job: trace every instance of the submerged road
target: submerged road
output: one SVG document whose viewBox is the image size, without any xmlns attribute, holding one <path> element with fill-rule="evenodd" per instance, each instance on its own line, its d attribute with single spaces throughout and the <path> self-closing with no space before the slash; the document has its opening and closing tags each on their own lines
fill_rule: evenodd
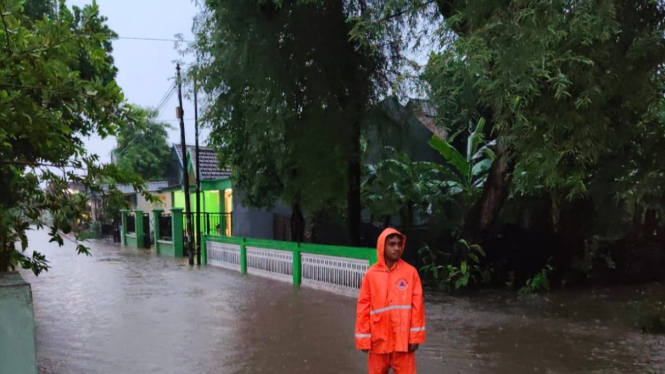
<svg viewBox="0 0 665 374">
<path fill-rule="evenodd" d="M 309 373 L 366 373 L 365 355 L 354 350 L 355 299 L 305 288 L 298 289 L 289 284 L 214 267 L 190 268 L 184 260 L 158 256 L 150 252 L 97 241 L 90 243 L 93 257 L 76 256 L 73 243 L 67 242 L 63 248 L 50 244 L 45 230 L 30 233 L 30 248 L 45 253 L 52 266 L 50 271 L 39 276 L 23 271 L 25 278 L 32 286 L 35 308 L 38 362 L 41 374 L 70 374 Z M 429 295 L 427 305 L 428 343 L 417 352 L 420 373 L 500 373 L 665 373 L 665 338 L 638 333 L 630 327 L 628 316 L 615 307 L 635 293 L 631 288 L 519 298 L 511 293 L 500 295 L 492 293 L 470 298 Z M 659 286 L 645 291 L 663 297 L 665 288 Z"/>
</svg>

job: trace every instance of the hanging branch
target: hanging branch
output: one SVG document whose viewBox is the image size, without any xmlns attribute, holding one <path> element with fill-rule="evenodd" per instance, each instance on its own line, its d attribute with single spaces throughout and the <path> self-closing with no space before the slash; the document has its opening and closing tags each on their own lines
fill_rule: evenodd
<svg viewBox="0 0 665 374">
<path fill-rule="evenodd" d="M 433 1 L 428 1 L 424 3 L 419 4 L 402 10 L 386 16 L 380 19 L 376 22 L 377 24 L 400 16 L 406 13 L 411 12 L 430 5 L 437 2 L 435 1 L 437 0 L 431 0 Z"/>
<path fill-rule="evenodd" d="M 0 10 L 0 17 L 2 18 L 2 22 L 3 22 L 6 39 L 6 44 L 7 50 L 10 55 L 12 54 L 12 50 L 11 50 L 9 34 L 8 27 L 7 23 L 5 19 L 5 11 L 3 8 L 1 12 Z"/>
</svg>

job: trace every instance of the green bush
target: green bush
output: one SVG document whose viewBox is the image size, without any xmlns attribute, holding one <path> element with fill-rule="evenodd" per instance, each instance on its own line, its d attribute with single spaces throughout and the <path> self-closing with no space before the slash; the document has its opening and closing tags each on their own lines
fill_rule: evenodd
<svg viewBox="0 0 665 374">
<path fill-rule="evenodd" d="M 89 233 L 90 231 L 91 238 L 96 239 L 101 239 L 102 237 L 101 226 L 100 222 L 96 221 L 91 223 Z"/>
<path fill-rule="evenodd" d="M 469 286 L 489 282 L 489 274 L 483 271 L 480 265 L 481 259 L 486 257 L 485 253 L 479 245 L 473 244 L 470 245 L 466 240 L 460 239 L 457 244 L 457 250 L 462 252 L 458 261 L 451 263 L 448 256 L 441 252 L 434 251 L 428 245 L 418 250 L 425 264 L 421 269 L 425 276 L 432 278 L 438 288 L 450 292 L 455 291 Z"/>
<path fill-rule="evenodd" d="M 658 334 L 665 334 L 665 304 L 663 301 L 643 300 L 632 304 L 633 309 L 632 313 L 634 326 L 645 333 Z"/>
<path fill-rule="evenodd" d="M 550 258 L 544 268 L 531 278 L 526 281 L 526 285 L 521 288 L 519 292 L 522 294 L 527 293 L 532 293 L 550 290 L 550 276 L 554 269 L 550 264 L 551 258 Z"/>
<path fill-rule="evenodd" d="M 83 240 L 95 239 L 97 238 L 94 233 L 90 230 L 84 230 L 78 233 L 78 238 L 76 239 Z"/>
</svg>

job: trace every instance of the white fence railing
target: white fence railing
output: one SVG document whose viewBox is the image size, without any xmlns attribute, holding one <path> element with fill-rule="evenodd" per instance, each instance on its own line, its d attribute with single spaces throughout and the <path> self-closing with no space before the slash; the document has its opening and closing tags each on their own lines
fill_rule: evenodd
<svg viewBox="0 0 665 374">
<path fill-rule="evenodd" d="M 302 267 L 302 285 L 310 287 L 352 296 L 357 296 L 362 283 L 363 276 L 369 267 L 369 261 L 339 257 L 318 255 L 304 253 L 301 255 Z"/>
<path fill-rule="evenodd" d="M 222 243 L 209 241 L 211 242 L 207 242 L 208 262 L 211 265 L 223 267 L 229 269 L 240 271 L 240 245 Z"/>
<path fill-rule="evenodd" d="M 370 265 L 370 261 L 376 252 L 372 249 L 328 246 L 236 238 L 226 238 L 210 236 L 205 239 L 206 257 L 208 264 L 238 271 L 243 273 L 252 274 L 336 293 L 356 297 L 361 286 L 363 277 Z"/>
<path fill-rule="evenodd" d="M 271 278 L 290 282 L 293 278 L 293 253 L 288 251 L 268 249 L 248 246 L 246 250 L 247 252 L 247 273 L 252 274 L 259 275 Z"/>
</svg>

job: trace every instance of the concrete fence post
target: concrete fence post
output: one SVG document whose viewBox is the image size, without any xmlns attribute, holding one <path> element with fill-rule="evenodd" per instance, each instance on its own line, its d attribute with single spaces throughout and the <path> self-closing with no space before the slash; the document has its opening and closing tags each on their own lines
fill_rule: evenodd
<svg viewBox="0 0 665 374">
<path fill-rule="evenodd" d="M 172 230 L 172 239 L 174 250 L 174 257 L 183 257 L 184 249 L 183 226 L 183 208 L 171 208 Z"/>
<path fill-rule="evenodd" d="M 162 214 L 165 211 L 162 209 L 153 209 L 152 212 L 153 214 L 153 218 L 154 236 L 153 240 L 155 244 L 155 249 L 158 254 L 159 252 L 159 242 L 158 242 L 161 237 L 160 228 L 160 218 Z"/>
<path fill-rule="evenodd" d="M 122 211 L 121 209 L 121 231 L 120 235 L 121 239 L 121 244 L 124 246 L 128 245 L 127 244 L 126 238 L 125 236 L 127 232 L 127 220 L 128 210 L 123 209 Z"/>
<path fill-rule="evenodd" d="M 143 210 L 134 210 L 135 218 L 135 223 L 136 245 L 137 248 L 144 248 L 145 236 L 143 224 Z"/>
<path fill-rule="evenodd" d="M 293 277 L 293 284 L 297 286 L 301 286 L 301 252 L 300 243 L 295 243 L 293 250 L 293 267 L 292 271 Z"/>
<path fill-rule="evenodd" d="M 246 239 L 244 238 L 243 237 L 240 246 L 240 269 L 242 274 L 247 274 L 247 260 L 246 243 Z"/>
<path fill-rule="evenodd" d="M 207 265 L 207 239 L 208 235 L 203 233 L 202 238 L 202 243 L 200 244 L 201 252 L 201 264 L 203 265 Z"/>
</svg>

